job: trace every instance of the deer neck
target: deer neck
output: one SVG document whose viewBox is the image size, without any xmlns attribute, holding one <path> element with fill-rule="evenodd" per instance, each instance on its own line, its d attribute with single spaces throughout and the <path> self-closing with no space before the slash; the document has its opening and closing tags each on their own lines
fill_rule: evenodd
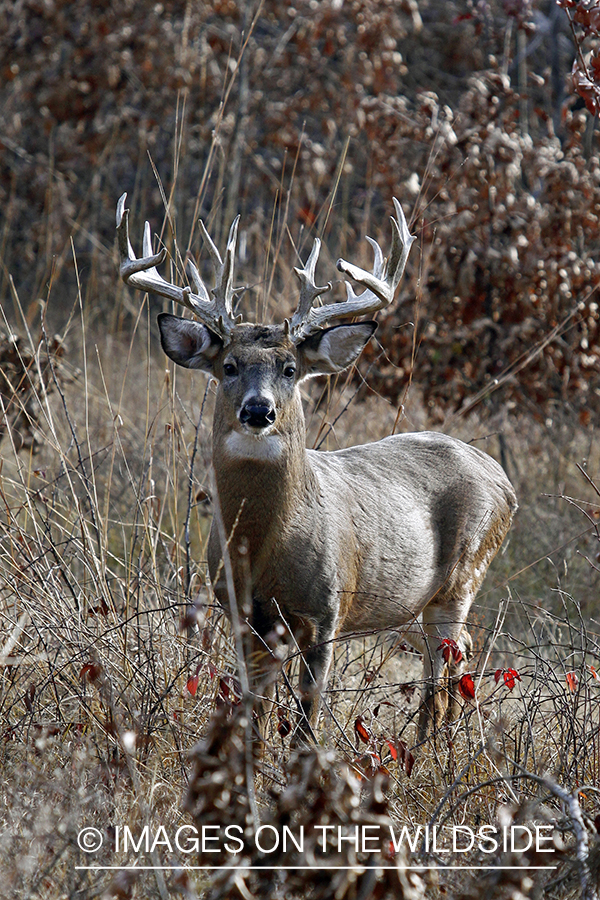
<svg viewBox="0 0 600 900">
<path fill-rule="evenodd" d="M 222 516 L 227 533 L 234 533 L 247 543 L 252 558 L 262 557 L 271 539 L 281 535 L 287 521 L 302 505 L 314 490 L 316 479 L 309 462 L 305 445 L 305 424 L 299 393 L 291 408 L 281 411 L 272 434 L 259 437 L 243 433 L 224 417 L 216 406 L 213 433 L 213 463 Z"/>
</svg>

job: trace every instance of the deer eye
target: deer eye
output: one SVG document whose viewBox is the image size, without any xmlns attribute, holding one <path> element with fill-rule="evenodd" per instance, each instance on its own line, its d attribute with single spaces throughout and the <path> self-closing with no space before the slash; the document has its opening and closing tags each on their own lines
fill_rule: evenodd
<svg viewBox="0 0 600 900">
<path fill-rule="evenodd" d="M 237 367 L 234 363 L 230 362 L 224 364 L 223 368 L 223 372 L 225 376 L 229 376 L 229 377 L 237 375 Z"/>
<path fill-rule="evenodd" d="M 284 367 L 283 373 L 286 378 L 293 378 L 296 372 L 296 368 L 294 364 L 289 364 Z"/>
</svg>

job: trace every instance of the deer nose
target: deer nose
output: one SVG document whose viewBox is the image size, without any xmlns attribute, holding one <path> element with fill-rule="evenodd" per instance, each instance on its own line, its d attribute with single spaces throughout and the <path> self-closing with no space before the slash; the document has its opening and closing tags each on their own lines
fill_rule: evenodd
<svg viewBox="0 0 600 900">
<path fill-rule="evenodd" d="M 276 411 L 273 405 L 269 401 L 259 399 L 252 400 L 244 404 L 239 414 L 239 419 L 242 424 L 257 428 L 265 428 L 273 424 L 276 418 Z"/>
</svg>

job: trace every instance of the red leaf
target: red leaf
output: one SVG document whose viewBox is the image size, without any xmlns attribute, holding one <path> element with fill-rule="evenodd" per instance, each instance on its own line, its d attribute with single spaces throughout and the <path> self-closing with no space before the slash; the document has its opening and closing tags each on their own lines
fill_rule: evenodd
<svg viewBox="0 0 600 900">
<path fill-rule="evenodd" d="M 291 732 L 292 728 L 290 721 L 284 716 L 278 713 L 279 717 L 279 724 L 278 722 L 277 730 L 281 737 L 284 738 L 288 736 Z"/>
<path fill-rule="evenodd" d="M 503 675 L 505 684 L 508 688 L 511 692 L 515 686 L 516 680 L 521 681 L 521 678 L 517 670 L 511 668 L 506 670 Z"/>
<path fill-rule="evenodd" d="M 360 740 L 364 743 L 369 743 L 372 736 L 365 724 L 362 716 L 358 716 L 354 724 L 355 731 Z"/>
<path fill-rule="evenodd" d="M 414 756 L 408 748 L 404 741 L 397 738 L 394 741 L 385 739 L 388 746 L 392 757 L 395 761 L 399 760 L 407 776 L 410 777 L 414 764 Z"/>
<path fill-rule="evenodd" d="M 85 664 L 80 671 L 80 678 L 86 679 L 90 682 L 94 682 L 100 675 L 102 670 L 101 666 L 95 663 L 89 663 Z"/>
<path fill-rule="evenodd" d="M 186 686 L 188 691 L 193 698 L 196 695 L 199 681 L 199 677 L 197 673 L 193 676 L 191 676 L 187 679 Z"/>
<path fill-rule="evenodd" d="M 300 208 L 299 216 L 303 221 L 306 225 L 310 226 L 314 225 L 317 217 L 314 210 L 308 207 Z"/>
<path fill-rule="evenodd" d="M 105 617 L 109 614 L 109 608 L 104 599 L 105 598 L 99 598 L 99 603 L 96 605 L 90 605 L 89 610 L 90 615 L 101 615 Z"/>
<path fill-rule="evenodd" d="M 505 670 L 501 669 L 496 670 L 494 677 L 497 685 L 501 677 L 502 677 L 507 688 L 512 691 L 517 680 L 522 681 L 521 677 L 517 670 L 510 668 Z"/>
<path fill-rule="evenodd" d="M 242 692 L 240 683 L 236 678 L 230 675 L 223 675 L 219 681 L 219 689 L 216 701 L 218 707 L 225 705 L 236 706 L 240 704 L 242 699 Z"/>
<path fill-rule="evenodd" d="M 33 701 L 35 694 L 35 684 L 31 683 L 25 694 L 24 698 L 25 704 L 29 712 L 33 711 Z"/>
<path fill-rule="evenodd" d="M 599 680 L 599 677 L 595 668 L 593 667 L 595 666 L 590 665 L 589 668 L 591 673 L 594 678 L 594 679 Z"/>
<path fill-rule="evenodd" d="M 210 678 L 213 679 L 218 675 L 218 671 L 217 669 L 212 662 L 208 662 L 208 667 Z"/>
<path fill-rule="evenodd" d="M 462 659 L 462 653 L 456 641 L 452 639 L 442 639 L 440 646 L 436 649 L 443 650 L 443 656 L 446 663 L 450 661 L 450 655 L 455 663 L 459 663 Z"/>
<path fill-rule="evenodd" d="M 381 762 L 379 755 L 373 751 L 368 751 L 362 756 L 358 758 L 354 761 L 354 765 L 363 777 L 371 778 L 377 774 L 381 774 L 386 776 L 390 775 L 389 771 Z"/>
<path fill-rule="evenodd" d="M 461 677 L 459 681 L 459 690 L 462 696 L 466 699 L 471 700 L 475 699 L 475 686 L 471 674 L 467 673 Z"/>
<path fill-rule="evenodd" d="M 415 760 L 412 752 L 405 747 L 404 750 L 404 756 L 403 760 L 405 773 L 409 778 L 411 775 Z"/>
<path fill-rule="evenodd" d="M 575 692 L 577 688 L 579 679 L 575 672 L 567 672 L 566 675 L 566 681 L 569 688 L 571 692 Z"/>
</svg>

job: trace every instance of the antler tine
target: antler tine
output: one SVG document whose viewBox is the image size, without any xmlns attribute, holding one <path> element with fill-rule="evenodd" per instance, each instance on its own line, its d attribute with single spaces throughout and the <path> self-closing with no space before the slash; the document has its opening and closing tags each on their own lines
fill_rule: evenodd
<svg viewBox="0 0 600 900">
<path fill-rule="evenodd" d="M 204 302 L 211 303 L 211 300 L 208 291 L 201 278 L 199 271 L 196 266 L 191 257 L 187 257 L 185 266 L 188 277 L 197 295 L 201 297 Z"/>
<path fill-rule="evenodd" d="M 299 302 L 290 322 L 290 326 L 293 334 L 301 326 L 310 315 L 314 301 L 321 295 L 331 289 L 331 281 L 323 286 L 317 286 L 315 282 L 315 271 L 321 247 L 321 240 L 316 238 L 309 256 L 303 269 L 294 266 L 294 271 L 301 284 Z"/>
<path fill-rule="evenodd" d="M 346 282 L 347 300 L 317 308 L 311 307 L 294 331 L 294 340 L 299 341 L 323 327 L 327 322 L 344 317 L 372 314 L 389 305 L 393 302 L 396 290 L 404 272 L 410 249 L 415 237 L 410 234 L 403 211 L 398 201 L 394 198 L 394 206 L 397 218 L 391 217 L 392 229 L 392 245 L 389 260 L 385 259 L 378 243 L 369 237 L 367 239 L 374 251 L 374 263 L 371 273 L 341 259 L 337 261 L 337 268 L 367 289 L 360 294 L 356 294 L 350 284 Z"/>
<path fill-rule="evenodd" d="M 190 287 L 180 287 L 168 282 L 158 273 L 156 266 L 164 262 L 167 255 L 166 248 L 162 248 L 157 254 L 152 254 L 151 234 L 149 222 L 145 223 L 143 242 L 143 257 L 139 259 L 135 256 L 129 237 L 128 222 L 129 210 L 125 208 L 126 192 L 118 200 L 116 218 L 120 263 L 120 274 L 125 283 L 141 290 L 155 293 L 184 306 L 193 312 L 201 322 L 227 340 L 234 324 L 231 308 L 220 302 L 216 295 L 221 285 L 217 274 L 217 286 L 213 292 L 215 299 L 211 299 L 195 265 L 189 259 L 186 267 L 188 274 L 197 293 L 193 293 Z M 227 248 L 226 263 L 231 273 L 226 276 L 231 284 L 235 243 L 235 239 L 230 253 L 230 241 Z M 218 252 L 209 237 L 209 248 L 213 248 L 223 269 Z"/>
<path fill-rule="evenodd" d="M 233 222 L 229 232 L 224 261 L 208 232 L 202 220 L 199 220 L 200 229 L 212 259 L 215 272 L 215 286 L 211 292 L 214 298 L 214 303 L 219 315 L 226 319 L 233 319 L 233 280 L 235 253 L 240 216 L 238 215 Z"/>
<path fill-rule="evenodd" d="M 152 269 L 158 264 L 163 262 L 166 256 L 166 249 L 162 248 L 158 254 L 151 254 L 146 258 L 138 260 L 135 256 L 129 237 L 128 224 L 129 210 L 125 208 L 126 192 L 118 200 L 116 218 L 118 242 L 120 261 L 120 275 L 126 283 L 131 282 L 136 287 L 135 281 L 140 279 L 132 280 L 138 273 Z"/>
</svg>

